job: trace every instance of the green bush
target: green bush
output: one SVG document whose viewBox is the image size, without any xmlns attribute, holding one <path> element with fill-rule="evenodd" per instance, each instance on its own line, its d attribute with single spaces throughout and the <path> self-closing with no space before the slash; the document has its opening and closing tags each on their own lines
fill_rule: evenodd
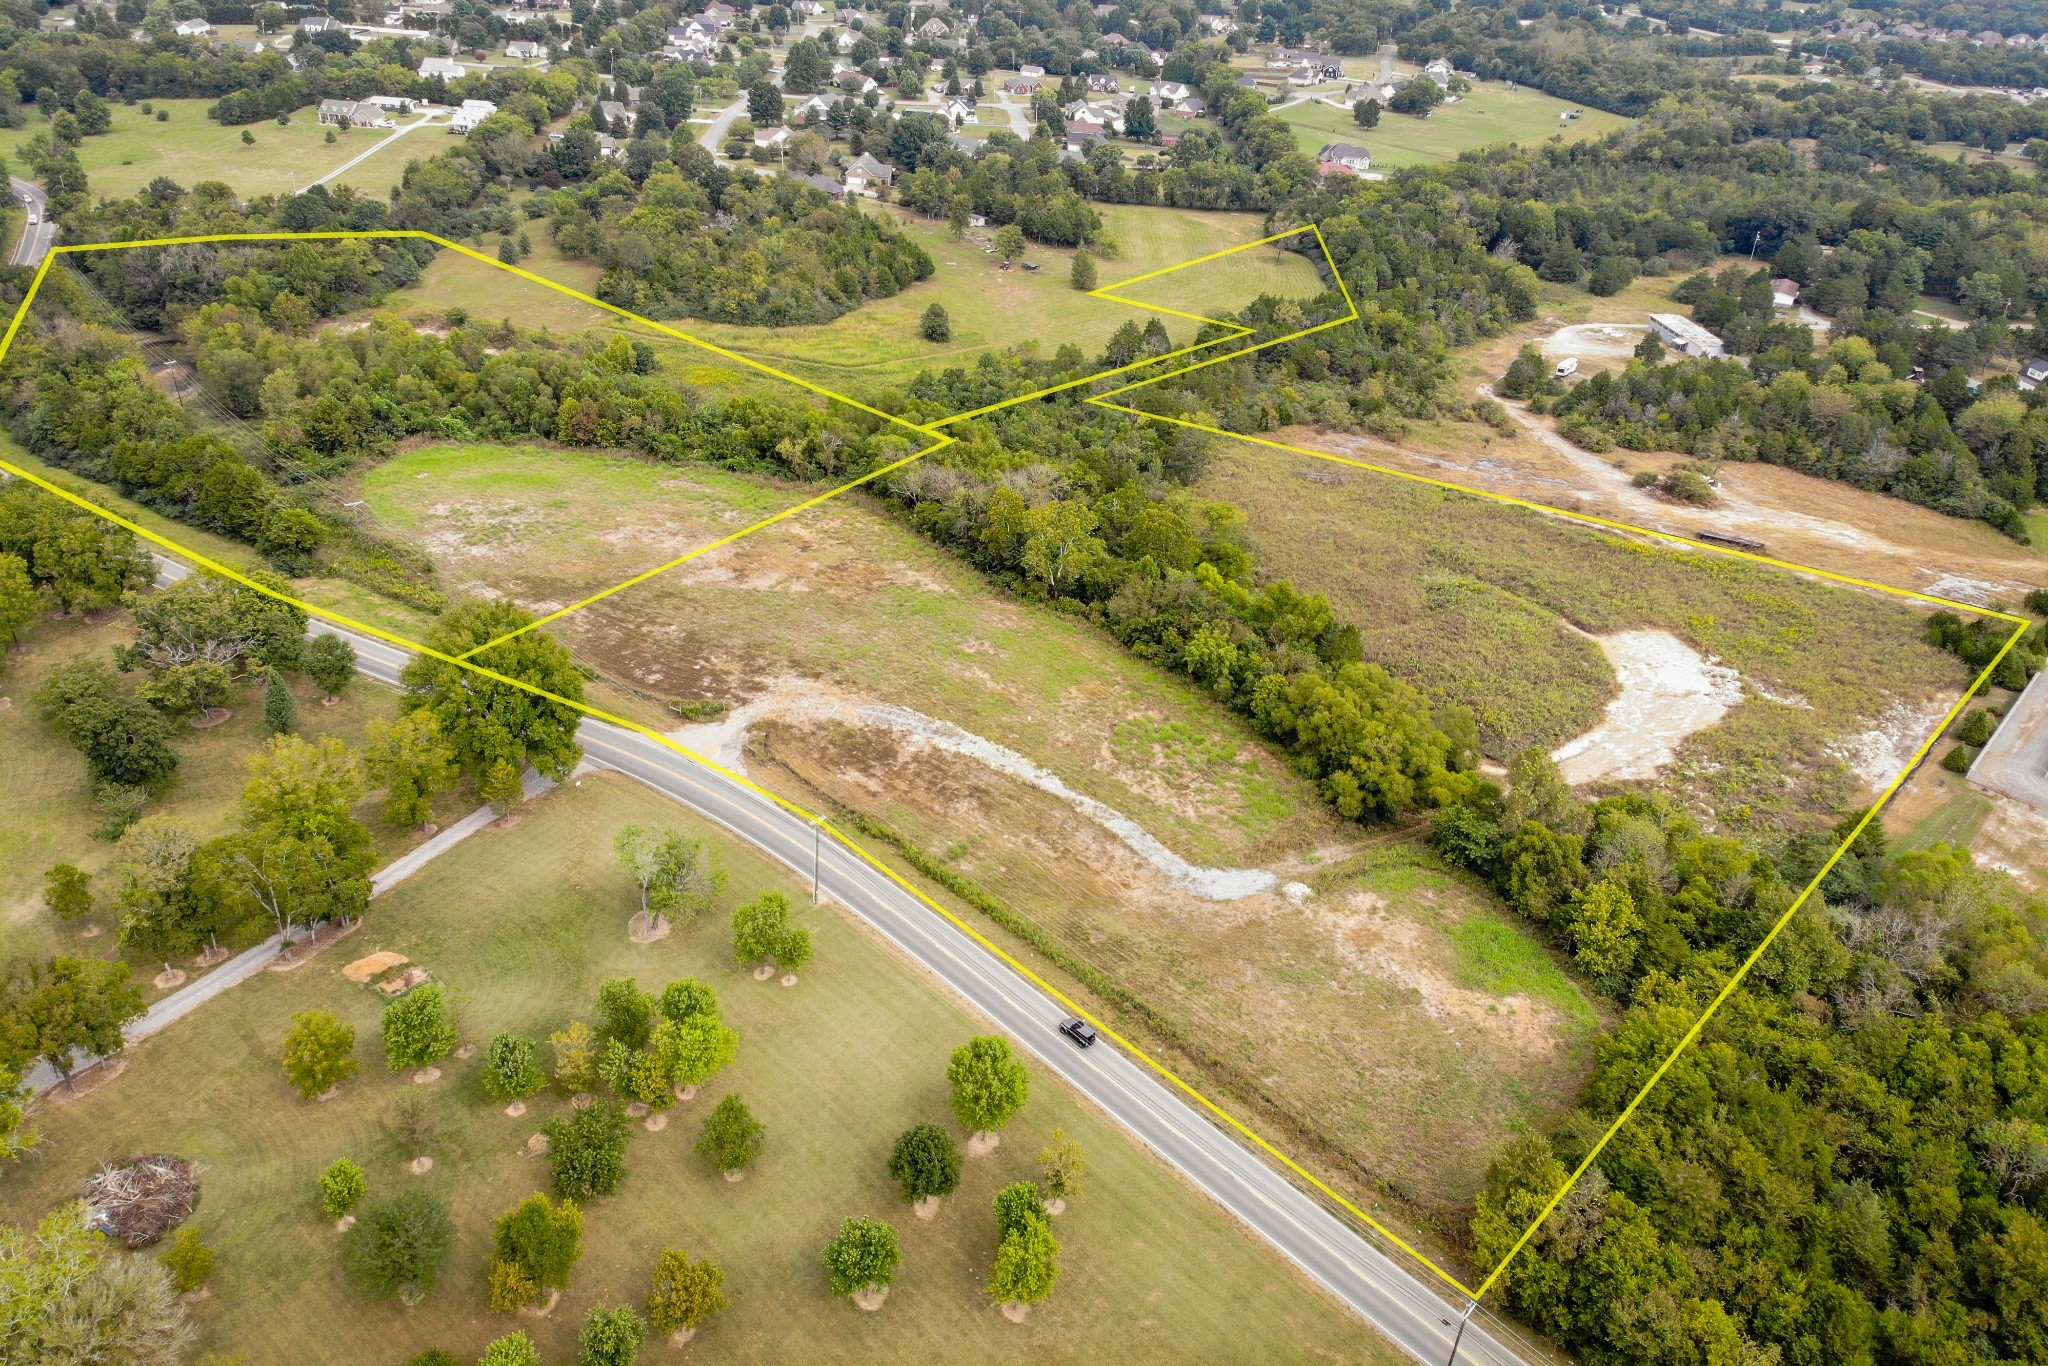
<svg viewBox="0 0 2048 1366">
<path fill-rule="evenodd" d="M 1989 708 L 1978 708 L 1968 715 L 1955 732 L 1955 738 L 1963 744 L 1980 748 L 1989 741 L 1997 727 L 1998 715 Z"/>
<path fill-rule="evenodd" d="M 1976 750 L 1966 744 L 1957 744 L 1950 749 L 1942 761 L 1942 767 L 1948 771 L 1960 774 L 1969 770 L 1976 756 Z"/>
</svg>

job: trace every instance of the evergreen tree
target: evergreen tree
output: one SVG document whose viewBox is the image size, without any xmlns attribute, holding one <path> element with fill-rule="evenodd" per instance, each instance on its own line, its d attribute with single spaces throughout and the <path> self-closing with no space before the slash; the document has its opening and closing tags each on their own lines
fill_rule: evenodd
<svg viewBox="0 0 2048 1366">
<path fill-rule="evenodd" d="M 296 703 L 280 672 L 274 668 L 267 671 L 264 701 L 264 724 L 266 733 L 274 736 L 287 734 L 296 730 L 298 725 Z"/>
</svg>

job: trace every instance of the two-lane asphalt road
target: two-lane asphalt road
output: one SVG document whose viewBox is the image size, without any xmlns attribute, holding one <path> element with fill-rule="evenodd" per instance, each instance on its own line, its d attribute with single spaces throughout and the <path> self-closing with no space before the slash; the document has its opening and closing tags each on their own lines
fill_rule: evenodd
<svg viewBox="0 0 2048 1366">
<path fill-rule="evenodd" d="M 1055 1030 L 1065 1011 L 1054 999 L 840 843 L 744 784 L 637 731 L 586 718 L 578 733 L 589 760 L 633 778 L 725 827 L 808 879 L 815 865 L 823 892 L 858 915 L 1240 1220 L 1410 1355 L 1432 1365 L 1449 1362 L 1460 1313 L 1419 1271 L 1381 1251 L 1206 1115 L 1153 1071 L 1105 1041 L 1081 1051 Z M 361 671 L 393 685 L 410 657 L 405 650 L 314 620 L 313 631 L 341 635 L 355 647 Z M 1475 1320 L 1463 1333 L 1456 1361 L 1494 1366 L 1523 1366 L 1522 1359 Z"/>
<path fill-rule="evenodd" d="M 18 266 L 38 266 L 54 242 L 56 225 L 50 221 L 46 194 L 40 186 L 18 177 L 9 177 L 15 200 L 26 205 L 30 220 L 25 225 L 8 263 Z"/>
</svg>

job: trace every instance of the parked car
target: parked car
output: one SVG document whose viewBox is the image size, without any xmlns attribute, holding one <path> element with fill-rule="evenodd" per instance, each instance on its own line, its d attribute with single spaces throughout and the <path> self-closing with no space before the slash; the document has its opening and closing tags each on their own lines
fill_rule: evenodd
<svg viewBox="0 0 2048 1366">
<path fill-rule="evenodd" d="M 1098 1037 L 1096 1031 L 1089 1023 L 1077 1016 L 1069 1016 L 1059 1024 L 1060 1031 L 1082 1048 L 1091 1047 Z"/>
</svg>

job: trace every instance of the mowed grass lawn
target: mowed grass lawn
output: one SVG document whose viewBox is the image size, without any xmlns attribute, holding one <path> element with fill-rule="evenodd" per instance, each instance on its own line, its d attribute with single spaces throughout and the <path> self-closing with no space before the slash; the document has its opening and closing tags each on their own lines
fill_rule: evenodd
<svg viewBox="0 0 2048 1366">
<path fill-rule="evenodd" d="M 1859 789 L 1842 760 L 1842 743 L 1879 723 L 1891 707 L 1951 700 L 1968 681 L 1960 662 L 1924 643 L 1922 612 L 1907 605 L 1715 555 L 1675 551 L 1563 524 L 1543 515 L 1300 456 L 1231 443 L 1221 446 L 1197 492 L 1244 508 L 1249 541 L 1266 572 L 1330 597 L 1340 618 L 1360 626 L 1366 656 L 1437 696 L 1474 708 L 1488 752 L 1503 761 L 1530 744 L 1550 748 L 1594 724 L 1613 687 L 1613 675 L 1582 634 L 1653 628 L 1667 630 L 1763 689 L 1685 743 L 1663 786 L 1729 819 L 1826 820 Z"/>
<path fill-rule="evenodd" d="M 225 181 L 243 195 L 291 192 L 369 148 L 389 131 L 363 129 L 339 134 L 331 147 L 311 106 L 294 113 L 287 127 L 268 121 L 248 126 L 256 144 L 243 146 L 240 127 L 226 127 L 206 117 L 211 99 L 152 100 L 152 108 L 169 111 L 170 118 L 162 123 L 136 105 L 111 104 L 112 131 L 83 139 L 77 149 L 93 197 L 124 198 L 162 175 L 188 189 L 205 180 Z M 19 147 L 49 125 L 32 111 L 24 128 L 0 130 L 0 151 L 18 171 L 25 165 Z M 363 178 L 354 182 L 363 192 L 384 197 L 404 167 L 401 159 L 386 179 Z M 432 134 L 422 130 L 397 145 Z"/>
<path fill-rule="evenodd" d="M 297 971 L 261 974 L 134 1051 L 123 1076 L 93 1095 L 38 1110 L 46 1147 L 0 1183 L 0 1217 L 22 1225 L 70 1196 L 100 1161 L 144 1151 L 177 1153 L 201 1164 L 201 1202 L 192 1220 L 220 1253 L 210 1297 L 192 1307 L 206 1347 L 263 1362 L 397 1362 L 434 1345 L 473 1361 L 489 1339 L 523 1327 L 551 1363 L 571 1360 L 581 1319 L 594 1304 L 640 1303 L 660 1248 L 674 1246 L 723 1266 L 731 1305 L 676 1359 L 712 1361 L 1396 1361 L 1398 1355 L 1038 1069 L 1029 1103 L 992 1155 L 969 1160 L 961 1190 L 929 1224 L 913 1218 L 885 1172 L 889 1143 L 914 1121 L 950 1123 L 944 1074 L 949 1050 L 985 1027 L 833 909 L 812 910 L 795 880 L 634 783 L 605 774 L 564 787 L 457 847 L 377 905 L 360 930 Z M 492 1218 L 549 1181 L 545 1160 L 520 1154 L 527 1139 L 568 1104 L 550 1092 L 510 1119 L 479 1090 L 480 1055 L 444 1063 L 442 1080 L 421 1089 L 385 1070 L 376 1037 L 381 995 L 341 977 L 348 961 L 381 948 L 407 954 L 455 992 L 467 1042 L 509 1029 L 540 1037 L 577 1017 L 592 1021 L 599 982 L 630 974 L 649 990 L 687 974 L 712 984 L 741 1041 L 738 1061 L 654 1133 L 631 1129 L 623 1190 L 587 1206 L 583 1257 L 551 1319 L 515 1320 L 489 1314 L 483 1274 Z M 343 1153 L 366 1166 L 371 1202 L 423 1188 L 452 1204 L 459 1240 L 439 1285 L 415 1308 L 367 1299 L 343 1275 L 341 1238 L 317 1210 L 317 1173 Z M 1034 1153 L 1062 1126 L 1087 1150 L 1087 1188 L 1055 1225 L 1062 1247 L 1059 1285 L 1022 1327 L 1005 1322 L 982 1294 L 996 1242 L 990 1203 L 999 1186 L 1035 1175 Z M 637 893 L 612 859 L 612 836 L 624 822 L 655 820 L 710 836 L 730 881 L 717 911 L 659 943 L 636 947 L 624 933 Z M 730 960 L 731 907 L 772 885 L 789 893 L 818 950 L 796 988 L 756 982 Z M 817 1250 L 851 1214 L 882 1216 L 900 1229 L 905 1260 L 885 1309 L 868 1315 L 829 1295 Z M 331 1009 L 356 1027 L 364 1072 L 327 1105 L 301 1101 L 282 1079 L 279 1043 L 294 1010 Z M 691 1152 L 704 1117 L 725 1093 L 739 1093 L 766 1124 L 767 1149 L 740 1184 L 727 1183 Z M 426 1096 L 442 1129 L 431 1173 L 415 1177 L 382 1122 L 402 1090 Z M 653 1343 L 643 1361 L 672 1355 Z"/>
<path fill-rule="evenodd" d="M 1311 155 L 1330 142 L 1341 141 L 1364 145 L 1372 152 L 1375 167 L 1388 168 L 1453 160 L 1461 153 L 1497 143 L 1536 144 L 1558 135 L 1568 142 L 1599 136 L 1628 124 L 1627 118 L 1557 98 L 1528 87 L 1509 88 L 1503 82 L 1479 82 L 1455 103 L 1441 105 L 1425 119 L 1384 111 L 1376 129 L 1360 129 L 1350 111 L 1312 100 L 1278 110 L 1278 116 L 1294 127 L 1298 146 Z M 1565 121 L 1559 116 L 1576 108 L 1584 111 L 1579 119 Z"/>
</svg>

